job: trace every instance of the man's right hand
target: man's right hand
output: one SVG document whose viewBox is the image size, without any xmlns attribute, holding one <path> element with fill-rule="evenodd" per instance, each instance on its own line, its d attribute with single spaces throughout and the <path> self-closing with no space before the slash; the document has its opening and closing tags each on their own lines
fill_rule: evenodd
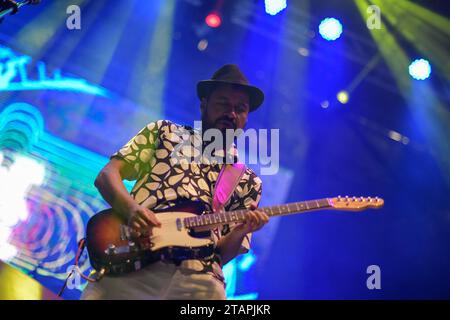
<svg viewBox="0 0 450 320">
<path fill-rule="evenodd" d="M 100 172 L 96 178 L 94 184 L 100 192 L 103 197 L 119 214 L 131 228 L 133 237 L 138 237 L 142 234 L 146 235 L 151 233 L 152 227 L 160 227 L 161 225 L 153 212 L 147 208 L 137 203 L 129 194 L 123 183 L 124 179 L 129 180 L 136 179 L 136 175 L 132 166 L 124 160 L 112 158 Z"/>
<path fill-rule="evenodd" d="M 155 213 L 149 209 L 143 206 L 136 204 L 127 210 L 128 226 L 132 228 L 133 232 L 133 236 L 138 237 L 142 235 L 146 236 L 151 234 L 151 229 L 154 227 L 161 227 L 161 223 L 159 221 L 156 217 Z"/>
</svg>

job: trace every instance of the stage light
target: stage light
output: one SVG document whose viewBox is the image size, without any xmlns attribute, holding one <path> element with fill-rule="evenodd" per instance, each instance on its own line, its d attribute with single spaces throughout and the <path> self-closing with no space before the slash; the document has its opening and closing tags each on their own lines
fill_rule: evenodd
<svg viewBox="0 0 450 320">
<path fill-rule="evenodd" d="M 203 39 L 201 40 L 200 40 L 197 46 L 197 47 L 199 51 L 203 51 L 206 50 L 206 49 L 208 45 L 208 40 L 204 39 Z"/>
<path fill-rule="evenodd" d="M 287 1 L 285 0 L 265 0 L 265 11 L 270 15 L 276 15 L 287 7 Z"/>
<path fill-rule="evenodd" d="M 337 98 L 337 99 L 340 103 L 345 104 L 349 101 L 349 93 L 347 91 L 343 90 L 339 92 L 338 91 Z"/>
<path fill-rule="evenodd" d="M 221 24 L 221 18 L 218 13 L 214 12 L 210 12 L 212 13 L 208 14 L 206 18 L 205 17 L 205 22 L 208 26 L 212 28 L 216 28 L 220 26 Z"/>
<path fill-rule="evenodd" d="M 4 235 L 7 235 L 6 240 L 2 240 L 0 244 L 0 260 L 5 261 L 9 261 L 13 259 L 17 254 L 17 248 L 13 246 L 7 242 L 11 233 L 11 229 L 7 229 L 1 230 L 0 228 L 0 238 L 4 238 Z"/>
<path fill-rule="evenodd" d="M 44 182 L 45 174 L 45 167 L 41 164 L 30 158 L 18 156 L 10 168 L 0 167 L 0 181 L 2 181 L 0 188 L 0 212 L 2 213 L 0 217 L 0 259 L 7 261 L 13 259 L 17 252 L 16 248 L 10 244 L 8 242 L 14 226 L 18 223 L 27 219 L 28 215 L 28 209 L 26 201 L 26 196 L 32 185 L 39 185 Z M 0 158 L 5 157 L 2 153 Z"/>
<path fill-rule="evenodd" d="M 409 73 L 414 79 L 419 80 L 423 80 L 428 79 L 431 73 L 431 66 L 430 64 L 427 60 L 423 59 L 415 59 L 409 66 Z"/>
<path fill-rule="evenodd" d="M 297 51 L 300 55 L 305 57 L 309 56 L 309 50 L 306 48 L 302 47 L 297 50 Z"/>
<path fill-rule="evenodd" d="M 400 142 L 402 139 L 402 135 L 399 133 L 395 131 L 390 130 L 388 134 L 391 139 L 395 141 Z"/>
<path fill-rule="evenodd" d="M 337 19 L 333 18 L 326 18 L 320 23 L 319 28 L 319 32 L 324 39 L 328 41 L 333 41 L 339 38 L 343 32 L 343 28 L 341 23 Z"/>
<path fill-rule="evenodd" d="M 255 263 L 256 259 L 255 255 L 251 252 L 249 252 L 243 256 L 239 262 L 238 268 L 242 271 L 248 271 L 253 264 Z"/>
<path fill-rule="evenodd" d="M 325 109 L 329 107 L 329 101 L 327 100 L 321 102 L 321 107 Z"/>
</svg>

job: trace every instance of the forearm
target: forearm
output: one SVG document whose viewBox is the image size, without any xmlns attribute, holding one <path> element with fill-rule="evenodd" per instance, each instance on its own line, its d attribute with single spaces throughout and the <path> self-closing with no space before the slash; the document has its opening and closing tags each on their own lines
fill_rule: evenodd
<svg viewBox="0 0 450 320">
<path fill-rule="evenodd" d="M 111 206 L 115 211 L 121 214 L 125 215 L 130 207 L 136 204 L 135 200 L 131 197 L 124 185 L 122 181 L 122 177 L 118 171 L 105 168 L 100 172 L 95 181 L 95 185 L 103 197 Z"/>
<path fill-rule="evenodd" d="M 224 236 L 218 241 L 217 248 L 222 260 L 222 264 L 224 265 L 236 257 L 239 253 L 243 240 L 246 235 L 247 234 L 234 230 Z"/>
</svg>

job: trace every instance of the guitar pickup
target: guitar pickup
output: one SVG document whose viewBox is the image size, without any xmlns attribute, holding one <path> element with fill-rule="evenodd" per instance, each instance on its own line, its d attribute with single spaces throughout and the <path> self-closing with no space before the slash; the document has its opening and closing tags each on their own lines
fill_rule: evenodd
<svg viewBox="0 0 450 320">
<path fill-rule="evenodd" d="M 182 230 L 182 222 L 180 218 L 177 218 L 176 221 L 177 230 L 180 231 Z"/>
<path fill-rule="evenodd" d="M 115 253 L 118 254 L 129 253 L 130 251 L 130 247 L 128 246 L 121 246 L 116 248 Z"/>
</svg>

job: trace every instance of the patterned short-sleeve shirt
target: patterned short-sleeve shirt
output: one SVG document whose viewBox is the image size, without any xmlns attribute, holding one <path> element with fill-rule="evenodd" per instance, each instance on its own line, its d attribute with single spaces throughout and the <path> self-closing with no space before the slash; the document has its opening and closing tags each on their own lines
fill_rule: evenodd
<svg viewBox="0 0 450 320">
<path fill-rule="evenodd" d="M 213 200 L 213 190 L 223 164 L 215 164 L 203 159 L 199 162 L 180 162 L 173 156 L 175 152 L 197 152 L 193 149 L 184 150 L 177 149 L 183 139 L 190 139 L 190 145 L 196 145 L 201 139 L 200 134 L 189 126 L 181 126 L 165 119 L 150 123 L 145 127 L 124 146 L 112 156 L 123 160 L 130 164 L 134 171 L 133 178 L 137 180 L 131 192 L 131 196 L 140 204 L 152 209 L 163 209 L 174 205 L 184 200 L 201 201 L 211 211 Z M 228 211 L 242 209 L 249 209 L 252 202 L 259 203 L 262 187 L 262 181 L 251 169 L 247 168 L 229 201 L 225 205 L 224 209 Z M 236 225 L 228 225 L 212 231 L 212 238 L 216 243 L 220 237 L 226 235 Z M 240 253 L 244 253 L 249 250 L 251 233 L 244 238 L 241 248 Z M 181 134 L 189 131 L 189 135 Z"/>
</svg>

